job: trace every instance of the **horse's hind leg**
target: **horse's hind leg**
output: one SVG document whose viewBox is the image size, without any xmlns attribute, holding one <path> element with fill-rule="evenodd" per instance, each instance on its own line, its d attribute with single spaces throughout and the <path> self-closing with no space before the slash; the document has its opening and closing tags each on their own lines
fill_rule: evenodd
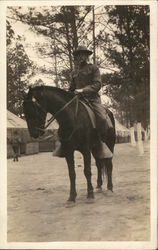
<svg viewBox="0 0 158 250">
<path fill-rule="evenodd" d="M 112 162 L 112 158 L 107 158 L 106 160 L 105 158 L 105 163 L 107 178 L 107 189 L 112 191 L 113 192 L 112 176 L 112 171 L 113 167 Z"/>
<path fill-rule="evenodd" d="M 66 158 L 67 163 L 69 172 L 70 184 L 70 195 L 68 201 L 72 201 L 75 202 L 77 194 L 76 189 L 76 178 L 74 159 L 74 154 L 72 153 L 68 153 L 70 154 L 67 154 L 65 158 Z"/>
<path fill-rule="evenodd" d="M 102 179 L 102 163 L 100 159 L 94 159 L 96 160 L 97 172 L 97 189 L 100 190 L 102 189 L 102 182 L 103 184 Z"/>
<path fill-rule="evenodd" d="M 87 180 L 87 189 L 88 195 L 87 193 L 87 198 L 94 198 L 93 185 L 92 187 L 91 178 L 91 154 L 89 150 L 88 152 L 84 152 L 83 154 L 84 160 L 84 173 Z"/>
</svg>

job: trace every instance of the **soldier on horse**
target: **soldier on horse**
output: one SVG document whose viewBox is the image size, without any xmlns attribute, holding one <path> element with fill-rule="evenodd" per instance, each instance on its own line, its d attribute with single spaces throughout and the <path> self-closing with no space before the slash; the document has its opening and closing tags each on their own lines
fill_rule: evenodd
<svg viewBox="0 0 158 250">
<path fill-rule="evenodd" d="M 74 57 L 75 67 L 72 73 L 72 79 L 71 81 L 69 90 L 74 93 L 79 95 L 80 99 L 84 101 L 86 101 L 93 111 L 96 117 L 96 124 L 98 132 L 99 135 L 101 140 L 105 143 L 106 143 L 107 139 L 107 129 L 108 131 L 108 136 L 111 128 L 113 130 L 113 126 L 108 114 L 105 109 L 101 103 L 101 99 L 99 93 L 100 88 L 101 90 L 101 78 L 99 69 L 97 65 L 88 63 L 88 60 L 89 56 L 93 53 L 84 46 L 79 46 L 77 50 L 73 53 Z M 59 147 L 54 153 L 55 156 L 62 156 L 60 145 Z"/>
<path fill-rule="evenodd" d="M 74 156 L 74 152 L 77 150 L 83 155 L 84 167 L 84 172 L 87 182 L 87 199 L 94 199 L 94 194 L 92 182 L 91 163 L 91 152 L 95 160 L 98 171 L 97 184 L 97 188 L 101 189 L 102 183 L 102 169 L 105 170 L 107 177 L 107 188 L 111 191 L 113 190 L 112 177 L 112 169 L 113 167 L 112 160 L 115 142 L 115 122 L 112 112 L 105 110 L 101 104 L 101 101 L 98 93 L 101 87 L 101 81 L 99 69 L 96 65 L 88 64 L 88 57 L 92 52 L 84 47 L 80 47 L 74 52 L 75 62 L 75 68 L 72 74 L 72 79 L 69 92 L 55 87 L 45 86 L 37 86 L 29 89 L 28 93 L 24 100 L 23 107 L 30 134 L 32 137 L 37 138 L 43 135 L 49 124 L 55 119 L 58 121 L 59 127 L 58 133 L 61 145 L 54 155 L 65 158 L 68 166 L 70 182 L 70 194 L 67 202 L 75 202 L 77 194 L 76 187 L 76 177 Z M 52 114 L 52 118 L 46 124 L 46 116 L 48 112 Z M 86 100 L 95 112 L 93 113 L 88 106 L 82 102 Z M 95 113 L 96 119 L 91 119 L 90 114 L 94 117 L 94 113 Z M 81 101 L 77 101 L 80 97 Z M 92 124 L 94 120 L 97 122 Z"/>
</svg>

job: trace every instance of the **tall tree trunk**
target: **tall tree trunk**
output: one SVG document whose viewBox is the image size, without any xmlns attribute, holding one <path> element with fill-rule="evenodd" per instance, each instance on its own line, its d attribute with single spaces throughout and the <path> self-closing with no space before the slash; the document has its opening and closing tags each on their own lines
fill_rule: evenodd
<svg viewBox="0 0 158 250">
<path fill-rule="evenodd" d="M 126 11 L 127 15 L 126 17 L 127 25 L 126 30 L 128 39 L 129 49 L 129 53 L 130 69 L 131 69 L 129 73 L 129 75 L 132 81 L 133 77 L 133 72 L 132 72 L 134 60 L 133 62 L 134 57 L 133 59 L 132 43 L 131 31 L 130 27 L 131 17 L 131 12 L 130 8 L 126 7 Z"/>
<path fill-rule="evenodd" d="M 96 61 L 96 54 L 95 41 L 95 18 L 94 7 L 94 5 L 92 9 L 93 19 L 93 62 L 95 65 Z"/>
<path fill-rule="evenodd" d="M 73 68 L 72 60 L 71 45 L 71 43 L 69 31 L 69 25 L 67 19 L 66 20 L 65 24 L 64 22 L 66 32 L 67 46 L 68 44 L 67 48 L 68 47 L 69 60 L 71 72 Z M 66 15 L 65 6 L 63 9 L 63 12 L 66 18 L 67 13 Z"/>
<path fill-rule="evenodd" d="M 76 20 L 75 13 L 75 9 L 72 5 L 70 8 L 71 10 L 72 19 L 71 26 L 73 37 L 72 35 L 73 49 L 75 49 L 76 50 L 78 46 L 78 37 L 77 33 Z"/>
</svg>

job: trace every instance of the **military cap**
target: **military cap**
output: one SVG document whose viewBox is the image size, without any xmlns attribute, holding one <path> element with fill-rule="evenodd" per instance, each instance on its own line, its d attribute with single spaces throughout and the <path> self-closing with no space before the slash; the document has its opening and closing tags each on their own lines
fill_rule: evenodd
<svg viewBox="0 0 158 250">
<path fill-rule="evenodd" d="M 86 48 L 88 47 L 84 46 L 78 46 L 78 47 L 73 53 L 74 57 L 75 56 L 81 52 L 85 52 L 86 54 L 91 55 L 93 52 L 90 50 Z"/>
</svg>

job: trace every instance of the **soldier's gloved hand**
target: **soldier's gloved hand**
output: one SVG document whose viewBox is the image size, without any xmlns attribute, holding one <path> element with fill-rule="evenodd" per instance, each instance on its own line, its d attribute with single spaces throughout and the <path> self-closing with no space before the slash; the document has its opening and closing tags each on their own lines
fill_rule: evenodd
<svg viewBox="0 0 158 250">
<path fill-rule="evenodd" d="M 75 89 L 75 93 L 76 95 L 81 94 L 83 93 L 83 89 Z"/>
</svg>

